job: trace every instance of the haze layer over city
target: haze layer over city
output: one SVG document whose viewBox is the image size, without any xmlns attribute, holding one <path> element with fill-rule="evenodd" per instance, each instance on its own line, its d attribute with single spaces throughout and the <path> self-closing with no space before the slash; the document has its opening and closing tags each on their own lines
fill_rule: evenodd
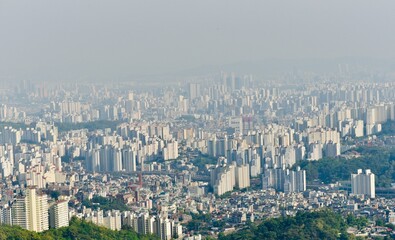
<svg viewBox="0 0 395 240">
<path fill-rule="evenodd" d="M 256 1 L 75 1 L 16 1 L 0 0 L 0 239 L 187 239 L 390 239 L 395 237 L 395 41 L 393 30 L 395 3 L 387 1 Z"/>
</svg>

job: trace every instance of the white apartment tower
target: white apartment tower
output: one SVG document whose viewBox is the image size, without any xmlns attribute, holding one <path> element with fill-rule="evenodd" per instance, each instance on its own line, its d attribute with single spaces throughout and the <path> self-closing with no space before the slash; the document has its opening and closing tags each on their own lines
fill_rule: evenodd
<svg viewBox="0 0 395 240">
<path fill-rule="evenodd" d="M 49 229 L 48 218 L 48 208 L 47 195 L 43 194 L 37 194 L 35 187 L 28 187 L 26 190 L 26 196 L 18 197 L 15 201 L 12 206 L 12 215 L 13 225 L 18 225 L 25 229 L 37 232 L 41 232 Z"/>
<path fill-rule="evenodd" d="M 28 222 L 26 211 L 26 200 L 25 196 L 18 196 L 14 201 L 12 205 L 11 212 L 12 225 L 16 225 L 21 227 L 25 229 L 28 229 L 28 225 L 27 220 Z"/>
<path fill-rule="evenodd" d="M 278 168 L 272 169 L 265 168 L 264 173 L 262 176 L 262 189 L 265 190 L 272 188 L 278 191 L 284 191 L 285 193 L 296 192 L 301 192 L 306 191 L 306 171 L 299 168 L 301 167 L 297 167 L 296 172 L 285 168 L 283 164 L 282 168 Z"/>
<path fill-rule="evenodd" d="M 163 148 L 163 159 L 166 160 L 177 159 L 179 155 L 178 150 L 178 142 L 174 140 L 173 141 L 169 141 L 166 143 L 166 147 Z"/>
<path fill-rule="evenodd" d="M 113 152 L 113 167 L 114 165 L 113 170 L 114 172 L 118 172 L 123 170 L 122 161 L 122 153 L 120 148 L 116 148 Z"/>
<path fill-rule="evenodd" d="M 28 220 L 29 226 L 28 230 L 39 232 L 41 232 L 49 229 L 48 218 L 48 204 L 47 195 L 43 194 L 37 194 L 36 189 L 35 187 L 29 187 L 26 192 L 26 198 Z"/>
<path fill-rule="evenodd" d="M 126 172 L 131 172 L 136 171 L 136 162 L 137 156 L 136 151 L 133 151 L 132 148 L 129 147 L 122 150 L 122 155 L 124 170 L 125 168 Z"/>
<path fill-rule="evenodd" d="M 366 169 L 364 174 L 362 170 L 363 169 L 358 169 L 357 174 L 351 174 L 351 182 L 352 194 L 363 194 L 368 196 L 371 198 L 375 198 L 375 176 L 371 171 L 370 169 Z"/>
<path fill-rule="evenodd" d="M 68 205 L 68 201 L 64 200 L 59 200 L 54 203 L 49 209 L 49 218 L 50 228 L 57 228 L 69 226 L 69 220 Z"/>
<path fill-rule="evenodd" d="M 250 186 L 250 172 L 249 165 L 242 165 L 236 167 L 236 186 L 240 189 L 246 188 Z"/>
<path fill-rule="evenodd" d="M 110 210 L 112 211 L 108 211 L 105 213 L 105 217 L 103 219 L 103 223 L 104 227 L 108 228 L 112 230 L 117 230 L 117 231 L 121 230 L 122 225 L 121 220 L 121 214 L 119 210 Z"/>
<path fill-rule="evenodd" d="M 161 240 L 170 240 L 172 237 L 172 232 L 171 223 L 169 220 L 169 219 L 158 216 L 156 219 L 154 226 L 154 233 L 158 236 L 159 236 Z"/>
<path fill-rule="evenodd" d="M 136 232 L 143 234 L 152 234 L 154 231 L 154 225 L 155 219 L 152 215 L 151 217 L 148 212 L 141 214 L 138 218 L 138 231 Z"/>
<path fill-rule="evenodd" d="M 188 86 L 188 96 L 190 100 L 193 100 L 199 97 L 200 95 L 200 84 L 198 83 L 189 83 Z"/>
<path fill-rule="evenodd" d="M 210 183 L 214 190 L 214 193 L 219 195 L 219 196 L 234 189 L 236 182 L 235 169 L 235 165 L 229 165 L 223 164 L 225 165 L 219 166 L 211 170 L 210 175 L 211 175 L 211 179 Z"/>
</svg>

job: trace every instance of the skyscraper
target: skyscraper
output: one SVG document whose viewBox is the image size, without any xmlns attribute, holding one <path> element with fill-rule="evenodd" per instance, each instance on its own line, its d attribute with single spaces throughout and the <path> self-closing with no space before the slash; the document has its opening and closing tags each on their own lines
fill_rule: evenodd
<svg viewBox="0 0 395 240">
<path fill-rule="evenodd" d="M 53 228 L 57 228 L 64 227 L 69 225 L 68 206 L 68 201 L 64 200 L 54 202 L 49 209 L 49 219 L 50 227 Z"/>
<path fill-rule="evenodd" d="M 16 225 L 21 227 L 25 229 L 28 229 L 28 225 L 27 220 L 28 222 L 26 211 L 26 200 L 25 196 L 19 196 L 13 201 L 11 211 L 12 225 Z"/>
<path fill-rule="evenodd" d="M 264 173 L 262 176 L 262 187 L 264 191 L 270 188 L 273 188 L 278 191 L 284 191 L 285 193 L 296 192 L 301 192 L 306 191 L 306 170 L 301 170 L 298 166 L 296 172 L 285 168 L 284 164 L 283 167 L 279 168 L 271 169 L 265 168 Z"/>
<path fill-rule="evenodd" d="M 136 171 L 136 160 L 137 156 L 136 155 L 136 151 L 133 151 L 132 148 L 128 147 L 129 148 L 124 148 L 122 151 L 122 157 L 124 169 L 128 172 L 131 172 Z"/>
<path fill-rule="evenodd" d="M 145 234 L 152 234 L 154 230 L 154 225 L 155 219 L 154 217 L 149 215 L 148 213 L 149 212 L 141 214 L 138 218 L 138 233 Z"/>
<path fill-rule="evenodd" d="M 194 100 L 196 98 L 200 96 L 200 84 L 196 83 L 189 83 L 188 86 L 188 92 L 189 98 L 190 100 Z"/>
<path fill-rule="evenodd" d="M 118 171 L 122 171 L 123 170 L 122 161 L 122 153 L 120 148 L 116 148 L 115 150 L 114 148 L 113 155 L 113 167 L 114 165 L 113 171 L 118 172 Z"/>
<path fill-rule="evenodd" d="M 371 198 L 375 198 L 375 176 L 371 171 L 370 169 L 366 169 L 364 174 L 362 170 L 363 169 L 358 169 L 357 174 L 351 174 L 351 182 L 352 194 L 363 194 Z"/>
<path fill-rule="evenodd" d="M 250 186 L 250 172 L 249 165 L 242 165 L 236 167 L 236 186 L 240 189 L 246 188 Z"/>
<path fill-rule="evenodd" d="M 227 159 L 223 158 L 221 159 L 225 162 L 218 164 L 215 168 L 211 169 L 210 176 L 211 174 L 211 179 L 210 183 L 214 190 L 215 195 L 216 194 L 221 195 L 225 193 L 234 189 L 236 183 L 235 170 L 236 166 L 234 164 L 228 165 L 226 164 L 226 160 Z"/>
<path fill-rule="evenodd" d="M 154 224 L 154 233 L 158 236 L 159 236 L 161 240 L 168 240 L 172 238 L 172 230 L 170 221 L 166 218 L 158 216 Z"/>
<path fill-rule="evenodd" d="M 37 194 L 36 189 L 35 187 L 28 187 L 26 193 L 26 203 L 27 207 L 26 210 L 28 218 L 28 230 L 35 231 L 39 232 L 44 231 L 49 229 L 48 222 L 48 208 L 47 195 L 43 194 Z"/>
<path fill-rule="evenodd" d="M 12 206 L 12 211 L 13 225 L 18 225 L 28 230 L 32 231 L 41 232 L 49 229 L 48 222 L 48 208 L 47 195 L 43 194 L 37 194 L 35 187 L 28 187 L 26 190 L 26 195 L 18 197 L 15 201 Z"/>
</svg>

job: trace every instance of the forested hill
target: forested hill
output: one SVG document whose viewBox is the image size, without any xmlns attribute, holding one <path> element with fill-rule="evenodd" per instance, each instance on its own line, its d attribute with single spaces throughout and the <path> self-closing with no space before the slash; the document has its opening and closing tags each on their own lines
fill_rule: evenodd
<svg viewBox="0 0 395 240">
<path fill-rule="evenodd" d="M 349 218 L 345 218 L 338 214 L 328 210 L 324 210 L 316 212 L 300 212 L 294 217 L 285 217 L 268 219 L 257 226 L 253 224 L 251 224 L 244 229 L 234 233 L 227 235 L 220 234 L 219 240 L 237 240 L 258 239 L 265 240 L 282 239 L 286 240 L 301 239 L 355 239 L 355 237 L 346 232 L 348 226 L 353 226 L 362 227 L 366 225 L 367 220 L 363 218 L 359 219 L 353 217 Z"/>
<path fill-rule="evenodd" d="M 141 235 L 137 233 L 130 229 L 124 229 L 120 231 L 115 231 L 102 227 L 96 225 L 76 218 L 72 218 L 70 222 L 70 226 L 57 229 L 53 229 L 40 233 L 38 233 L 26 230 L 18 226 L 0 225 L 0 239 L 21 240 L 51 240 L 55 239 L 60 240 L 106 240 L 120 239 L 135 240 L 148 240 L 159 239 L 155 236 L 149 235 Z"/>
<path fill-rule="evenodd" d="M 348 159 L 343 157 L 331 158 L 324 158 L 317 161 L 307 161 L 307 160 L 297 163 L 302 169 L 306 170 L 307 181 L 310 182 L 317 179 L 327 184 L 330 183 L 334 183 L 338 181 L 350 180 L 351 173 L 356 173 L 358 169 L 370 169 L 376 176 L 376 187 L 390 187 L 392 182 L 395 182 L 395 148 L 385 147 L 374 147 L 364 146 L 354 149 L 354 151 L 359 153 L 361 156 L 357 158 L 350 158 Z"/>
</svg>

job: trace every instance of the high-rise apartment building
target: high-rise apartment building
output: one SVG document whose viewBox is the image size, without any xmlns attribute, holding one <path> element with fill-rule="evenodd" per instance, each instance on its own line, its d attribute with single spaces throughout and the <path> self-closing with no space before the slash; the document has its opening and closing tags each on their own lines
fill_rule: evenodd
<svg viewBox="0 0 395 240">
<path fill-rule="evenodd" d="M 172 228 L 171 223 L 169 220 L 169 219 L 161 217 L 158 216 L 155 221 L 154 226 L 154 233 L 158 236 L 159 236 L 161 240 L 170 240 L 172 237 Z"/>
<path fill-rule="evenodd" d="M 166 143 L 166 147 L 163 148 L 163 159 L 166 160 L 177 159 L 179 155 L 178 152 L 178 142 L 176 141 L 169 141 Z"/>
<path fill-rule="evenodd" d="M 236 182 L 235 171 L 236 166 L 234 164 L 228 165 L 225 163 L 220 164 L 222 165 L 217 165 L 215 168 L 211 169 L 210 176 L 211 174 L 211 179 L 210 183 L 214 190 L 214 193 L 220 195 L 233 190 L 235 186 Z M 222 160 L 226 161 L 226 158 Z"/>
<path fill-rule="evenodd" d="M 59 200 L 52 204 L 49 209 L 49 222 L 50 228 L 58 228 L 62 227 L 69 226 L 69 218 L 68 205 L 68 201 L 64 200 Z"/>
<path fill-rule="evenodd" d="M 137 156 L 136 151 L 133 151 L 132 148 L 128 147 L 130 148 L 124 148 L 122 151 L 122 157 L 123 163 L 122 163 L 126 172 L 131 172 L 136 171 L 136 162 Z"/>
<path fill-rule="evenodd" d="M 301 170 L 299 166 L 295 171 L 287 169 L 283 166 L 282 168 L 266 169 L 264 170 L 264 174 L 262 176 L 262 188 L 265 190 L 272 188 L 278 191 L 282 191 L 286 193 L 295 192 L 301 192 L 306 191 L 306 174 L 305 170 Z"/>
<path fill-rule="evenodd" d="M 35 187 L 28 187 L 26 190 L 26 195 L 16 198 L 12 206 L 12 219 L 13 225 L 18 225 L 25 229 L 32 231 L 41 232 L 49 229 L 48 214 L 48 208 L 47 195 L 43 194 L 38 194 Z"/>
<path fill-rule="evenodd" d="M 371 171 L 370 169 L 366 169 L 364 174 L 362 170 L 363 169 L 358 169 L 357 173 L 355 174 L 351 174 L 351 182 L 352 194 L 357 194 L 355 195 L 363 194 L 371 198 L 375 198 L 375 176 Z"/>
<path fill-rule="evenodd" d="M 246 188 L 250 186 L 250 171 L 249 165 L 242 165 L 236 167 L 235 176 L 236 174 L 236 186 L 240 189 Z"/>
<path fill-rule="evenodd" d="M 188 86 L 188 96 L 190 100 L 193 100 L 199 97 L 200 97 L 200 84 L 198 83 L 189 83 Z"/>
<path fill-rule="evenodd" d="M 151 217 L 148 212 L 141 214 L 138 218 L 138 233 L 145 234 L 152 234 L 154 230 L 154 225 L 155 219 L 152 215 Z"/>
</svg>

